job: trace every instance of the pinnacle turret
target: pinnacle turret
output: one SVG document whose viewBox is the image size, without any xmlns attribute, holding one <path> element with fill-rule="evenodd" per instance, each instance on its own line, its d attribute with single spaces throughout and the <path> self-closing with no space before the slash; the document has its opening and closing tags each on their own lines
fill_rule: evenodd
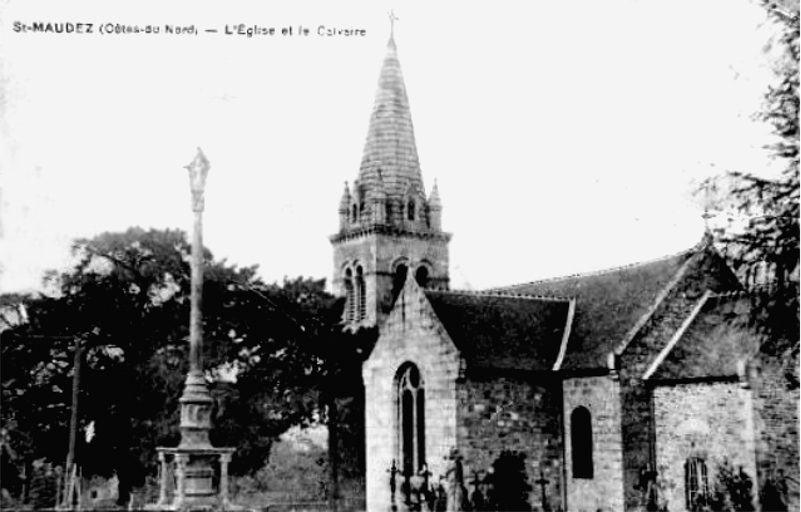
<svg viewBox="0 0 801 512">
<path fill-rule="evenodd" d="M 438 185 L 436 181 L 435 182 L 428 200 L 430 210 L 436 209 L 441 210 L 442 206 L 440 197 L 438 189 Z"/>
<path fill-rule="evenodd" d="M 347 213 L 351 203 L 351 197 L 347 181 L 346 180 L 344 187 L 343 195 L 342 195 L 339 206 L 339 213 Z"/>
</svg>

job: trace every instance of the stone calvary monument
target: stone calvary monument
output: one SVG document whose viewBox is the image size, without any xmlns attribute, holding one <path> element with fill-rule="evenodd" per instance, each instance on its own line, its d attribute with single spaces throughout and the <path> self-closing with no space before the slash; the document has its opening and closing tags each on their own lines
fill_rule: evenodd
<svg viewBox="0 0 801 512">
<path fill-rule="evenodd" d="M 180 423 L 181 441 L 177 447 L 159 447 L 160 475 L 160 493 L 158 502 L 147 508 L 159 510 L 178 510 L 239 509 L 228 500 L 228 466 L 234 448 L 217 448 L 212 446 L 209 439 L 213 401 L 207 386 L 203 369 L 202 351 L 203 343 L 202 310 L 203 262 L 202 220 L 205 183 L 211 165 L 199 147 L 196 157 L 187 167 L 189 173 L 194 221 L 192 240 L 191 269 L 190 360 L 190 367 L 180 401 L 181 406 Z"/>
</svg>

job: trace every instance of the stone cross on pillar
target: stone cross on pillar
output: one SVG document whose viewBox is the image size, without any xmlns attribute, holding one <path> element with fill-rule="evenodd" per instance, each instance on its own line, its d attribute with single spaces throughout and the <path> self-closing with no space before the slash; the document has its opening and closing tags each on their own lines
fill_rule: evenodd
<svg viewBox="0 0 801 512">
<path fill-rule="evenodd" d="M 158 447 L 161 475 L 159 501 L 148 509 L 165 509 L 181 511 L 208 509 L 222 510 L 235 508 L 228 500 L 228 466 L 234 448 L 215 448 L 210 444 L 211 416 L 214 401 L 207 386 L 203 365 L 203 321 L 202 317 L 203 261 L 202 217 L 204 209 L 204 191 L 210 163 L 199 147 L 196 156 L 186 168 L 189 175 L 194 221 L 191 249 L 191 289 L 189 370 L 182 395 L 179 400 L 181 441 L 177 448 Z M 171 502 L 168 494 L 170 466 L 172 466 L 175 483 Z M 215 489 L 215 475 L 220 476 Z"/>
</svg>

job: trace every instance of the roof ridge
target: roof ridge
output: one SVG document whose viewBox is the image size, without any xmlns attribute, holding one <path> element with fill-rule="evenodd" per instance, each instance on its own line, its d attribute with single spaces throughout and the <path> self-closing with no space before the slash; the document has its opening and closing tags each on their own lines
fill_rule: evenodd
<svg viewBox="0 0 801 512">
<path fill-rule="evenodd" d="M 648 260 L 641 261 L 608 268 L 553 277 L 546 278 L 523 283 L 514 284 L 509 286 L 494 288 L 490 290 L 510 290 L 515 288 L 547 283 L 581 277 L 597 276 L 610 273 L 650 264 L 665 261 L 683 255 L 698 252 L 701 248 L 699 243 L 694 246 L 675 253 Z"/>
<path fill-rule="evenodd" d="M 517 293 L 505 292 L 490 290 L 483 291 L 469 290 L 446 290 L 424 289 L 426 293 L 432 292 L 435 293 L 455 295 L 482 296 L 504 298 L 512 298 L 534 300 L 541 300 L 555 302 L 569 302 L 576 299 L 565 297 L 540 295 Z"/>
</svg>

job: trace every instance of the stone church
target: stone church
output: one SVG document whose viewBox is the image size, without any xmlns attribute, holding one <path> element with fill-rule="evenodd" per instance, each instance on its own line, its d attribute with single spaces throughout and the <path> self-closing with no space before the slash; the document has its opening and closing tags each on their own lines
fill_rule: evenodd
<svg viewBox="0 0 801 512">
<path fill-rule="evenodd" d="M 699 510 L 715 488 L 716 474 L 727 464 L 752 479 L 754 507 L 760 508 L 760 494 L 771 484 L 787 505 L 798 510 L 798 348 L 784 361 L 765 360 L 749 327 L 731 321 L 748 313 L 740 282 L 706 237 L 690 249 L 655 260 L 594 273 L 556 278 L 481 292 L 449 290 L 449 233 L 442 231 L 442 205 L 436 183 L 427 195 L 417 154 L 412 118 L 394 37 L 390 35 L 357 179 L 343 191 L 339 208 L 339 232 L 331 237 L 334 255 L 334 293 L 346 297 L 344 320 L 350 327 L 379 326 L 379 338 L 364 364 L 367 510 L 390 511 L 390 469 L 394 464 L 402 473 L 417 474 L 427 468 L 434 480 L 443 475 L 452 448 L 462 455 L 468 494 L 470 475 L 487 472 L 503 449 L 524 454 L 533 510 L 644 510 L 649 488 L 659 488 L 659 502 L 671 510 Z"/>
</svg>

